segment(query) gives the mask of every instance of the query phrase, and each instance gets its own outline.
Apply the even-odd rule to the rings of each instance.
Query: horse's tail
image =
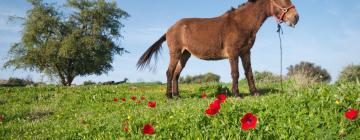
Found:
[[[149,48],[147,50],[140,58],[137,63],[137,69],[143,69],[149,66],[153,55],[155,55],[155,63],[156,63],[158,58],[158,54],[160,53],[162,45],[163,42],[166,41],[166,34],[165,34]]]

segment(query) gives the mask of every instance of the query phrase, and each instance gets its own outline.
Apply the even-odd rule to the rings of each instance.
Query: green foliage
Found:
[[[225,86],[227,85],[223,85],[219,83],[211,83],[209,84],[201,85],[198,89],[198,94],[200,97],[202,93],[206,93],[208,95],[206,96],[211,96],[215,97],[215,95],[220,94],[228,94],[228,95],[230,94],[230,90]]]
[[[12,87],[21,86],[19,87],[29,85],[34,83],[34,82],[30,80],[26,80],[19,78],[10,77],[6,84],[3,86],[8,86]]]
[[[353,82],[360,81],[360,65],[350,65],[346,67],[341,71],[338,81],[341,82]]]
[[[267,71],[263,71],[261,72],[255,71],[254,73],[254,77],[256,82],[261,82],[266,83],[279,82],[280,80],[280,76],[276,75],[271,72]]]
[[[45,3],[40,0],[27,0],[32,4],[32,8],[28,11],[25,19],[21,42],[13,44],[9,52],[10,60],[3,66],[7,68],[12,66],[16,69],[22,68],[45,73],[49,75],[58,77],[63,85],[70,85],[76,76],[84,76],[94,74],[100,75],[107,72],[112,69],[111,65],[114,55],[127,52],[119,46],[118,38],[121,37],[120,30],[124,25],[119,21],[129,16],[126,12],[117,7],[116,2],[107,2],[104,0],[91,1],[93,0],[68,0],[65,10],[74,12],[65,14],[52,4]]]
[[[86,81],[85,82],[84,80],[83,85],[95,85],[96,83],[90,80]]]
[[[193,76],[189,76],[189,75],[185,77],[180,77],[179,82],[182,83],[195,83],[212,82],[219,82],[220,80],[220,76],[212,73],[205,73],[207,74],[202,74]]]
[[[51,86],[27,88],[0,88],[0,115],[4,115],[5,119],[0,124],[0,134],[2,139],[320,139],[358,139],[360,135],[360,119],[349,121],[344,116],[344,112],[349,108],[360,109],[359,99],[360,85],[355,83],[347,83],[336,85],[315,85],[309,88],[303,88],[286,93],[271,92],[259,97],[246,96],[240,100],[230,97],[222,104],[220,113],[215,116],[211,117],[205,115],[205,110],[215,97],[200,99],[197,90],[204,85],[194,84],[179,85],[182,92],[182,98],[177,100],[168,100],[164,95],[167,85],[143,84],[127,84],[112,86],[97,86],[61,87]],[[247,111],[255,114],[258,119],[256,129],[247,131],[241,130],[240,120]],[[145,123],[151,123],[155,128],[155,134],[148,136],[142,134],[142,129]],[[131,96],[146,97],[145,101],[139,103],[129,100]],[[157,101],[157,108],[147,108],[147,101]],[[127,98],[127,102],[113,102],[114,97]],[[239,88],[242,93],[247,91],[247,84],[242,84]],[[123,132],[125,123],[129,124],[129,132]],[[278,88],[280,87],[269,83],[266,87]],[[265,87],[260,85],[259,90]]]
[[[288,74],[286,75],[290,76],[288,77],[294,80],[298,83],[302,83],[307,84],[323,82],[330,82],[331,78],[330,74],[328,73],[326,69],[322,69],[321,67],[314,64],[315,63],[307,62],[299,62],[301,63],[294,65],[296,66],[290,65],[292,66],[288,67]]]

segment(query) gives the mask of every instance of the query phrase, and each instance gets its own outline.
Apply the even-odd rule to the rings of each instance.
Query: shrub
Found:
[[[192,76],[181,77],[179,81],[181,83],[194,83],[211,82],[219,82],[220,80],[220,76],[212,73],[205,73],[207,74],[203,74]]]
[[[347,66],[342,70],[338,79],[339,82],[354,82],[358,80],[360,80],[360,65],[350,65],[348,66]]]
[[[6,84],[6,86],[12,86],[10,87],[17,86],[24,86],[33,84],[34,82],[30,80],[26,80],[19,78],[10,77]]]
[[[288,72],[287,76],[294,81],[299,84],[304,85],[315,83],[326,82],[326,83],[330,82],[331,78],[330,74],[328,73],[326,69],[321,68],[321,67],[314,64],[315,63],[307,62],[302,62],[298,64],[297,64],[294,66],[290,65],[292,66],[288,67]]]
[[[85,82],[84,80],[83,85],[95,85],[96,83],[90,80],[86,81]]]
[[[263,71],[261,72],[255,71],[254,75],[256,82],[262,82],[266,83],[275,82],[279,82],[280,80],[280,76],[274,74],[274,73],[267,71]]]

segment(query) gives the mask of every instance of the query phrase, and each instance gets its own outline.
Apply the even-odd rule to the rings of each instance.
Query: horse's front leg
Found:
[[[250,92],[252,94],[255,96],[259,96],[259,94],[256,88],[253,76],[251,64],[251,60],[250,55],[251,55],[250,51],[249,51],[245,53],[240,55],[245,73],[246,79],[247,79]]]
[[[229,58],[230,63],[231,67],[232,84],[232,91],[235,97],[240,97],[239,91],[238,88],[238,82],[239,74],[238,65],[239,57],[237,56],[235,57]]]

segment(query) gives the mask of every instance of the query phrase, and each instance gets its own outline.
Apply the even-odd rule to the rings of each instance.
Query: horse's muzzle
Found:
[[[287,15],[286,14],[284,20],[287,25],[291,27],[295,28],[295,27],[297,24],[299,20],[299,15],[295,9],[291,10]]]

